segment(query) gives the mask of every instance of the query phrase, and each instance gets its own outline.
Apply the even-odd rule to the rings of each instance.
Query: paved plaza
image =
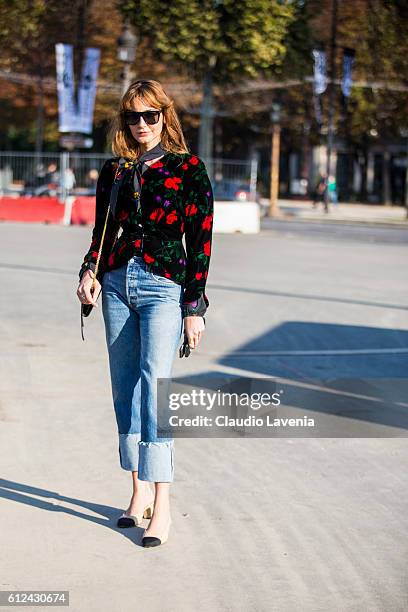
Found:
[[[101,306],[85,322],[85,343],[80,336],[80,306],[76,294],[79,267],[90,242],[90,227],[0,223],[1,322],[0,441],[2,450],[1,521],[3,528],[1,590],[69,590],[71,611],[80,612],[192,612],[366,612],[402,612],[408,609],[407,543],[408,537],[406,472],[408,468],[406,383],[408,368],[407,263],[407,231],[400,228],[330,226],[267,220],[258,235],[215,235],[207,291],[210,302],[203,341],[188,359],[175,358],[173,378],[213,374],[303,381],[311,385],[317,378],[396,379],[386,402],[366,401],[356,415],[332,414],[344,436],[337,437],[176,439],[174,483],[171,490],[173,524],[167,544],[157,549],[141,548],[142,527],[118,530],[115,520],[130,502],[131,475],[120,469]],[[308,411],[323,419],[330,410],[330,403],[308,406]]]

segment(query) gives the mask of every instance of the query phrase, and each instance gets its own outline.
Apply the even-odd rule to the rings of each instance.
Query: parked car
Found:
[[[224,201],[251,201],[250,187],[249,184],[234,180],[221,180],[219,181],[213,181],[213,187],[214,199]],[[255,195],[255,200],[259,203],[259,194],[257,191]]]

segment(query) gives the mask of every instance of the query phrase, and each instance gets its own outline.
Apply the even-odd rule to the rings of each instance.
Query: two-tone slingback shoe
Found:
[[[117,526],[123,528],[133,527],[141,525],[143,519],[149,519],[152,517],[154,505],[154,500],[149,503],[141,514],[131,515],[124,512],[119,518],[117,522]]]

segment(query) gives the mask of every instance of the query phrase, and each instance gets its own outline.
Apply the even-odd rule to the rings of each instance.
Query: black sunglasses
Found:
[[[128,125],[136,125],[140,120],[142,116],[145,122],[150,125],[158,123],[161,111],[163,110],[147,111],[140,112],[127,110],[122,113],[124,117],[125,123]]]

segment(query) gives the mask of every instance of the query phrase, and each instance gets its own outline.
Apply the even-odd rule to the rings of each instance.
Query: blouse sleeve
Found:
[[[110,198],[110,194],[117,165],[114,159],[109,159],[104,164],[99,174],[96,189],[95,221],[92,233],[91,243],[88,251],[85,255],[79,273],[80,280],[87,269],[95,271],[97,259]],[[110,211],[107,224],[101,256],[98,269],[102,271],[105,269],[107,260],[120,227],[120,222],[114,219]]]
[[[214,205],[213,191],[204,162],[199,158],[194,156],[195,165],[187,172],[184,198],[185,216],[185,234],[187,261],[185,286],[183,298],[183,316],[199,315],[203,316],[209,305],[209,301],[205,289],[209,268],[211,252]]]

